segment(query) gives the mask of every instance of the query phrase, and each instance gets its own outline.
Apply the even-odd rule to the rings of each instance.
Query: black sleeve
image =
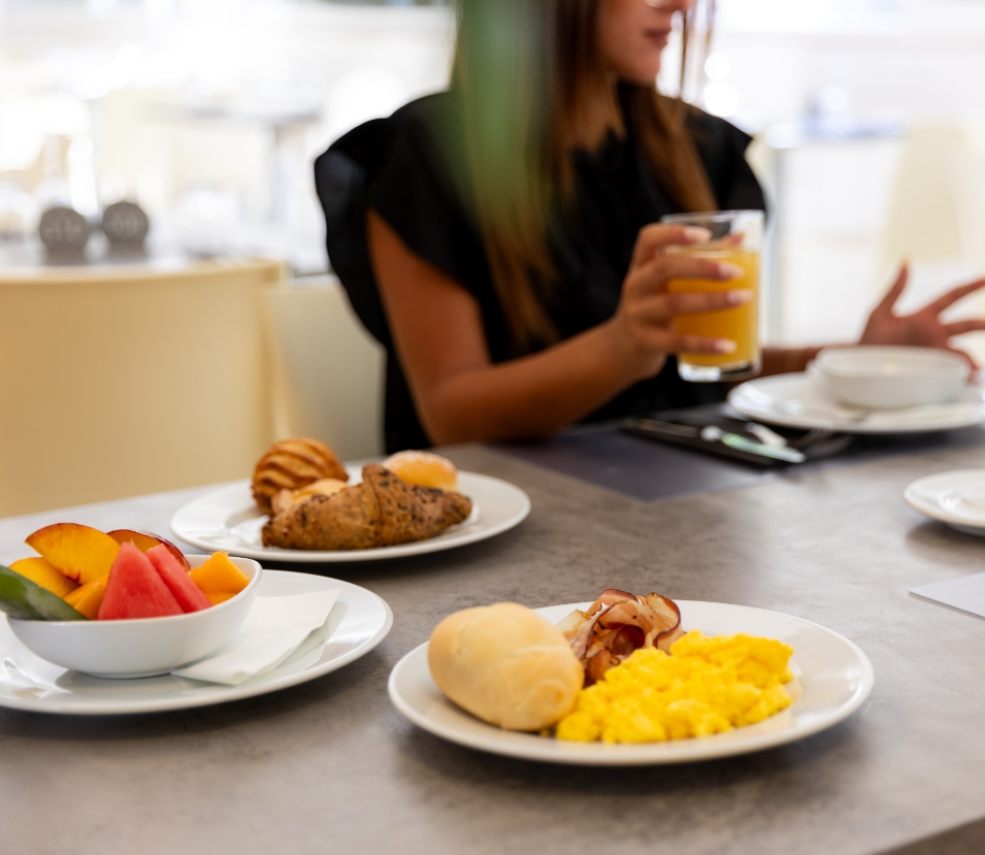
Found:
[[[757,209],[769,213],[763,189],[746,159],[746,151],[752,139],[748,134],[725,120],[694,109],[689,117],[689,123],[700,156],[706,168],[720,210]]]
[[[411,102],[386,119],[376,119],[355,128],[336,141],[315,162],[315,184],[326,222],[326,245],[331,265],[346,290],[350,303],[366,328],[386,347],[392,347],[391,335],[372,267],[366,232],[367,211],[375,208],[411,250],[475,293],[481,288],[482,278],[474,273],[485,257],[477,231],[458,200],[448,157],[442,154],[440,130],[448,126],[448,94],[437,94]]]
[[[435,127],[418,116],[396,122],[388,159],[370,188],[369,204],[397,234],[411,252],[430,263],[468,290],[473,291],[476,278],[475,266],[485,256],[474,221],[462,201],[463,189],[447,141],[440,138]]]

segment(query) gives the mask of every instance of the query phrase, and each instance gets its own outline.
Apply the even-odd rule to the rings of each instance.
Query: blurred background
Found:
[[[320,220],[310,178],[311,159],[347,128],[445,84],[452,36],[452,18],[446,3],[291,0],[0,0],[0,240],[10,244],[33,234],[42,208],[63,200],[89,218],[121,197],[136,200],[151,215],[155,244],[195,253],[256,252],[281,256],[299,276],[325,272]],[[776,297],[769,318],[771,338],[783,340],[843,338],[855,334],[861,312],[886,280],[891,263],[907,252],[917,264],[917,288],[985,267],[981,207],[985,166],[985,59],[985,2],[980,0],[721,0],[713,48],[703,59],[708,85],[689,96],[757,136],[754,160],[771,192],[778,227],[770,272]]]
[[[323,247],[323,226],[311,180],[312,159],[346,129],[446,84],[453,34],[453,16],[447,3],[305,0],[0,0],[0,276],[44,276],[59,260],[41,250],[37,237],[41,212],[66,204],[96,225],[105,207],[120,200],[136,201],[149,217],[150,233],[130,263],[178,271],[191,259],[270,258],[282,268],[281,291],[327,291],[334,288]],[[904,308],[948,284],[985,272],[985,10],[985,0],[720,0],[712,48],[700,58],[707,84],[685,95],[755,135],[751,158],[769,193],[771,207],[766,334],[777,343],[844,341],[857,335],[864,317],[904,255],[913,261],[915,277]],[[279,369],[326,358],[296,344],[316,334],[299,326],[318,311],[351,322],[343,300],[316,310],[285,305],[270,310]],[[321,406],[300,392],[281,406],[274,429],[328,430],[298,414]],[[116,264],[112,248],[96,228],[71,268]],[[378,370],[374,348],[348,326],[331,337],[361,351],[367,375]],[[345,440],[342,455],[372,449]],[[982,313],[982,301],[972,299],[961,313]],[[674,92],[678,82],[670,72],[663,85]],[[982,354],[982,343],[973,337],[968,346]]]

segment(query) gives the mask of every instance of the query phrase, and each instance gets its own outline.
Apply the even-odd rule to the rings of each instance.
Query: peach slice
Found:
[[[89,526],[75,523],[55,523],[37,530],[26,538],[26,542],[59,571],[72,580],[85,584],[107,575],[119,549],[119,544],[107,534]]]
[[[190,569],[190,564],[187,558],[177,546],[164,538],[156,534],[129,529],[116,529],[108,532],[108,535],[120,544],[127,542],[134,544],[141,552],[146,552],[155,546],[163,544],[185,569],[186,571]]]
[[[81,586],[77,587],[64,598],[66,602],[89,619],[96,619],[105,592],[108,579],[107,575]]]
[[[29,557],[12,562],[10,569],[31,580],[57,596],[63,598],[77,588],[77,584],[59,571],[54,565],[44,558],[40,557]]]

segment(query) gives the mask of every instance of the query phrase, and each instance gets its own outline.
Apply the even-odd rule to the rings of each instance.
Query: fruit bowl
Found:
[[[262,572],[261,564],[251,559],[231,558],[232,563],[249,578],[249,583],[242,591],[222,603],[194,612],[163,617],[111,620],[83,620],[65,621],[8,619],[11,631],[24,646],[43,659],[63,667],[98,677],[117,678],[147,677],[166,673],[200,659],[214,652],[235,634],[251,609]],[[209,556],[188,555],[191,568],[201,565]]]
[[[826,393],[840,403],[867,409],[894,409],[938,403],[954,399],[960,394],[968,375],[968,366],[960,356],[947,350],[924,347],[855,346],[822,350],[812,364],[812,371]]]

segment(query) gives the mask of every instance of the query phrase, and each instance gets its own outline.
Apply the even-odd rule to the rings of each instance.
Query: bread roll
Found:
[[[491,606],[466,609],[445,617],[433,631],[428,648],[428,662],[432,677],[440,689],[455,703],[484,721],[510,730],[535,731],[550,727],[572,710],[583,683],[582,667],[561,632],[530,609],[514,603],[501,603]]]
[[[439,455],[430,452],[415,450],[407,450],[395,453],[382,462],[383,466],[407,483],[418,486],[442,489],[448,491],[457,491],[457,469],[451,461]]]

